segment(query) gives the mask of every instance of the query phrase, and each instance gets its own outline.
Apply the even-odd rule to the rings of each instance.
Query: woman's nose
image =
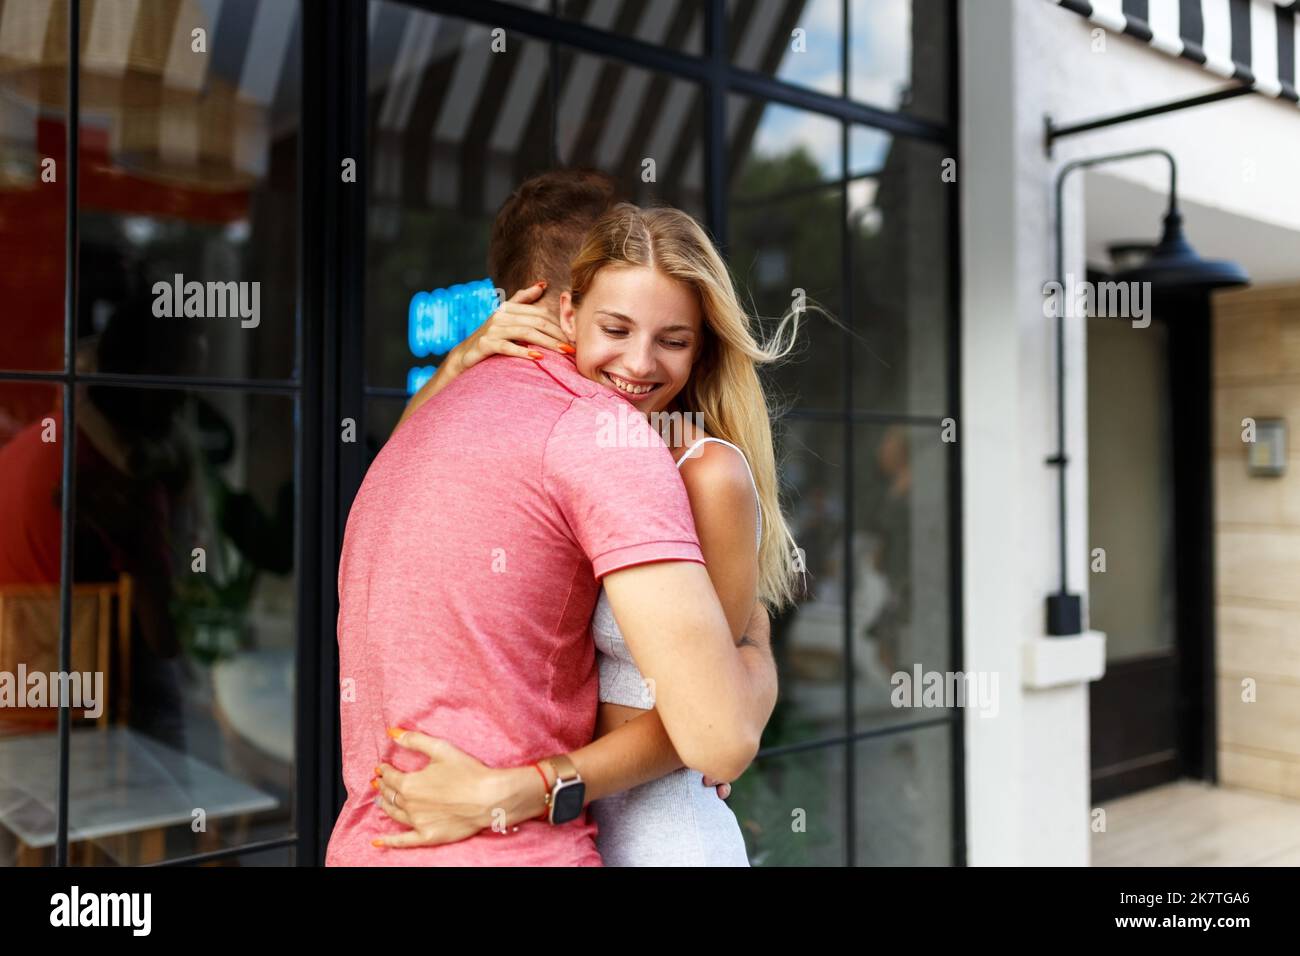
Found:
[[[632,345],[624,355],[624,362],[629,376],[636,378],[649,378],[653,373],[655,366],[655,362],[652,345],[649,343]]]

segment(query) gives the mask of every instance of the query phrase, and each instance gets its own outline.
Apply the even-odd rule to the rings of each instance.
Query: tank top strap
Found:
[[[738,453],[745,464],[755,492],[757,523],[757,536],[756,547],[761,546],[762,534],[762,509],[756,482],[752,470],[745,455],[741,449],[731,442],[710,436],[700,439],[692,444],[676,463],[679,470],[684,462],[691,457],[696,450],[706,443],[715,442],[731,448]]]

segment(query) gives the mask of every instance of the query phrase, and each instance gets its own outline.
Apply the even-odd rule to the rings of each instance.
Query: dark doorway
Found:
[[[1135,327],[1128,319],[1088,318],[1089,533],[1091,626],[1107,634],[1106,674],[1090,688],[1092,802],[1097,803],[1183,777],[1214,779],[1213,640],[1213,576],[1210,357],[1210,309],[1206,296],[1156,299],[1149,327]]]

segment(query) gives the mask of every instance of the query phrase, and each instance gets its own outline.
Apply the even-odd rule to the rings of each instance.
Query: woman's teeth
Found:
[[[618,378],[606,372],[605,375],[614,386],[626,394],[640,396],[648,393],[658,387],[659,383],[648,385],[634,385]]]

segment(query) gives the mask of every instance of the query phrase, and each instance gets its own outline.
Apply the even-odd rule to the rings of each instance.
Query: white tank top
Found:
[[[596,649],[599,669],[599,700],[603,702],[648,709],[654,706],[653,696],[635,663],[619,629],[604,589],[602,587],[593,615],[591,630]],[[737,452],[745,463],[755,490],[757,520],[756,551],[762,541],[762,511],[752,470],[742,451],[734,444],[718,438],[706,437],[694,443],[677,461],[678,470],[704,443],[715,442],[728,446]]]

